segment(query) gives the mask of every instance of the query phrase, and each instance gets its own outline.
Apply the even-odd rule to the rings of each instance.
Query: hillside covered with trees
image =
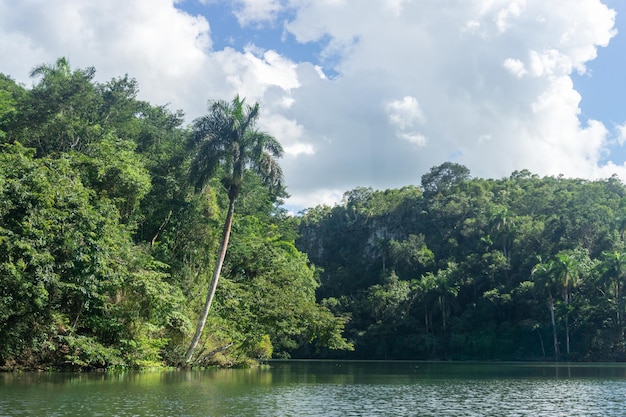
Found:
[[[288,357],[294,350],[351,349],[341,334],[344,322],[315,300],[317,282],[307,256],[294,247],[297,223],[280,208],[285,191],[280,181],[266,181],[268,155],[280,156],[280,148],[253,127],[259,109],[246,123],[230,128],[240,136],[221,138],[244,141],[256,134],[260,148],[252,147],[250,157],[235,163],[235,174],[227,174],[234,162],[226,151],[235,145],[215,142],[205,127],[208,122],[225,126],[210,104],[208,116],[184,127],[183,113],[137,100],[137,81],[125,76],[104,83],[94,82],[95,69],[74,69],[61,57],[55,64],[36,67],[32,73],[36,85],[29,89],[0,74],[0,368],[136,368],[165,365],[235,365],[272,357]],[[223,275],[210,313],[203,324],[197,346],[189,345],[204,307],[226,221],[232,230],[227,256],[219,270]],[[227,119],[235,121],[243,109],[255,109],[237,97]],[[235,196],[238,210],[228,210]]]
[[[346,193],[342,204],[334,207],[321,206],[307,210],[302,217],[297,245],[321,271],[319,301],[347,320],[346,336],[354,342],[355,350],[342,356],[351,358],[385,359],[602,360],[626,361],[625,331],[626,325],[624,288],[626,284],[626,189],[617,177],[595,181],[557,177],[539,177],[527,171],[515,172],[508,178],[498,180],[473,178],[466,167],[450,162],[433,168],[421,178],[421,186],[382,191],[359,187]]]

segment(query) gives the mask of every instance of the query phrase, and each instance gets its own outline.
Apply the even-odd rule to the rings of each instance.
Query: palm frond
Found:
[[[190,177],[197,190],[216,173],[217,168],[221,166],[228,177],[221,180],[229,190],[230,195],[236,196],[243,180],[245,170],[250,169],[260,177],[265,185],[275,190],[283,188],[283,173],[277,161],[283,156],[283,149],[279,142],[269,134],[256,130],[256,125],[260,112],[259,102],[249,106],[244,99],[237,96],[230,102],[219,100],[210,102],[208,114],[194,121],[192,136],[189,143],[195,151],[190,169]]]

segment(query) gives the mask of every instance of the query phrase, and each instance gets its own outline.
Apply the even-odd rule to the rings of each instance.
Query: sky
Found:
[[[127,74],[138,81],[141,99],[184,111],[189,123],[206,112],[209,100],[231,99],[237,94],[261,105],[260,129],[277,137],[286,151],[281,162],[290,196],[285,206],[294,212],[321,204],[338,204],[345,192],[360,186],[384,189],[420,184],[421,176],[433,167],[449,161],[465,165],[476,178],[503,178],[525,168],[536,174],[593,179],[607,178],[615,174],[626,181],[626,0],[104,0],[0,0],[0,71],[30,88],[34,81],[27,76],[33,67],[67,56],[73,68],[95,67],[98,82]]]

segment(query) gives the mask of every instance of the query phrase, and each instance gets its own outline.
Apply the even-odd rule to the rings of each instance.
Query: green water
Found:
[[[188,371],[111,374],[100,373],[60,374],[36,373],[0,374],[0,416],[343,416],[626,416],[626,364],[569,365],[514,363],[499,364],[485,363],[361,362],[272,362],[270,369]]]

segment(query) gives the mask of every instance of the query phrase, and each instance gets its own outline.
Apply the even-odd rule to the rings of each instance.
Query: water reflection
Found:
[[[374,416],[385,415],[410,416],[620,416],[626,409],[626,366],[621,364],[523,364],[396,362],[273,362],[271,369],[184,371],[112,374],[48,374],[44,373],[0,374],[0,416],[212,416]]]

